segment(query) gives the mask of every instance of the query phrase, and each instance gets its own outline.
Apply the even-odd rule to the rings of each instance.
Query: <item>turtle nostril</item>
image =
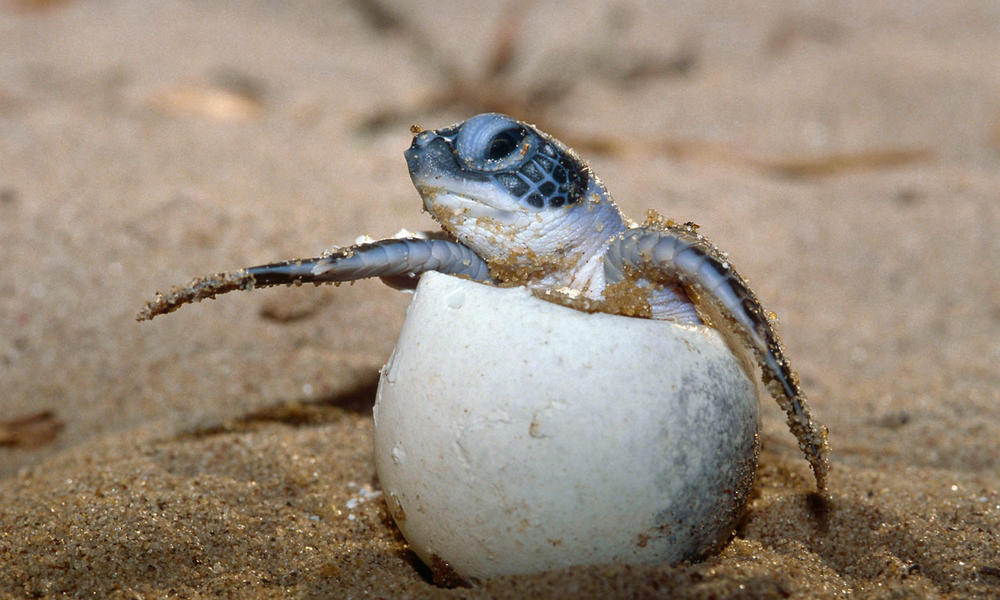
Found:
[[[404,153],[411,174],[430,169],[434,171],[447,170],[454,167],[454,158],[452,150],[444,138],[434,132],[426,132],[416,135],[411,145]]]
[[[404,152],[409,171],[412,175],[419,169],[421,164],[427,160],[428,147],[437,137],[433,131],[424,131],[414,136],[411,146]]]
[[[412,148],[421,148],[426,146],[434,139],[438,137],[434,131],[424,131],[415,136],[411,145]]]

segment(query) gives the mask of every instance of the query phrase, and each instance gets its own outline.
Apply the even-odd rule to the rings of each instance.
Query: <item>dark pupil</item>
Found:
[[[488,155],[488,159],[493,160],[499,160],[504,158],[511,154],[518,146],[524,137],[524,130],[521,128],[512,128],[500,132],[491,141]]]

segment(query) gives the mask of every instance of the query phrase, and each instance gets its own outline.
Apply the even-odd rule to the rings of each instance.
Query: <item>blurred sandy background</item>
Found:
[[[1000,4],[979,2],[436,2],[419,5],[393,0],[279,2],[0,0],[0,596],[7,597],[603,597],[999,597],[1000,587]],[[679,221],[695,220],[731,256],[781,323],[786,345],[834,449],[830,502],[810,499],[811,477],[774,403],[765,398],[764,444],[757,491],[734,538],[721,554],[697,565],[603,566],[492,580],[473,590],[437,588],[390,524],[372,468],[370,412],[377,372],[393,345],[409,297],[375,283],[236,294],[140,325],[132,317],[153,292],[203,273],[320,252],[331,245],[433,226],[410,185],[401,153],[410,143],[409,124],[440,127],[485,110],[505,110],[575,144],[634,218],[650,207]]]

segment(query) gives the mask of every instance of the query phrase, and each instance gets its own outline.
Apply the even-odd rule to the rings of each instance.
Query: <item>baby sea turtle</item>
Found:
[[[825,428],[818,428],[811,419],[804,392],[784,353],[770,316],[722,251],[700,234],[693,223],[678,224],[653,213],[640,225],[624,217],[599,178],[573,150],[532,126],[501,114],[480,114],[456,125],[431,132],[413,128],[414,138],[405,155],[411,178],[427,209],[445,231],[381,240],[335,249],[317,258],[289,260],[201,277],[154,298],[137,316],[142,321],[218,294],[267,286],[333,283],[376,277],[399,289],[414,289],[422,272],[437,271],[491,284],[525,286],[539,297],[583,310],[690,323],[709,323],[735,334],[755,355],[767,390],[787,414],[787,422],[811,465],[820,492],[825,492],[829,463]]]

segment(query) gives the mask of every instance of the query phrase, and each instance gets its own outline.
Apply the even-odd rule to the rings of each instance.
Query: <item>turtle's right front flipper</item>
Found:
[[[157,293],[155,299],[144,306],[137,316],[137,320],[147,320],[176,310],[182,306],[233,291],[281,285],[335,283],[381,276],[389,285],[399,288],[413,288],[421,273],[432,271],[463,276],[476,281],[492,281],[486,263],[469,248],[457,242],[442,239],[394,238],[356,245],[337,250],[322,257],[284,261],[196,278],[183,287],[174,287],[166,294]]]
[[[784,355],[782,345],[768,315],[747,283],[734,269],[725,255],[689,225],[681,226],[653,221],[647,226],[630,229],[616,238],[610,246],[604,264],[606,281],[612,284],[634,277],[644,277],[652,281],[670,284],[681,283],[692,299],[714,306],[757,357],[766,388],[786,413],[788,424],[812,468],[819,493],[825,493],[827,476],[830,468],[825,428],[819,427],[813,420],[797,375]]]

